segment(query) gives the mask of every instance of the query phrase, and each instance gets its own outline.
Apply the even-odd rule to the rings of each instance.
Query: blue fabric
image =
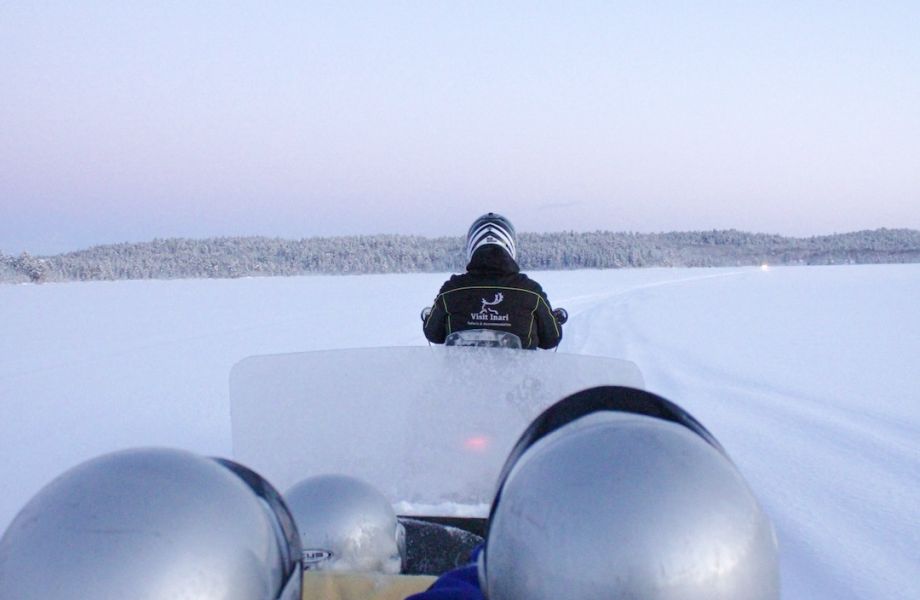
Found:
[[[483,545],[479,545],[471,554],[470,563],[441,575],[429,589],[424,592],[410,596],[405,600],[486,600],[480,589],[476,561]]]
[[[450,571],[442,576],[425,592],[410,596],[405,600],[486,600],[479,587],[476,564],[470,564]]]

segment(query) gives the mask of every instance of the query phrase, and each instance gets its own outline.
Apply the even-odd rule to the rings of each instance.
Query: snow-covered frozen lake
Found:
[[[784,599],[920,598],[920,265],[535,272],[554,305],[568,307],[571,317],[560,352],[627,358],[642,368],[648,389],[682,405],[706,425],[724,445],[775,522],[781,546]],[[30,496],[64,469],[106,451],[141,445],[177,446],[212,455],[232,455],[227,377],[234,363],[249,355],[335,348],[426,345],[418,318],[419,308],[430,303],[445,274],[219,280],[143,281],[0,286],[0,514],[1,531]]]

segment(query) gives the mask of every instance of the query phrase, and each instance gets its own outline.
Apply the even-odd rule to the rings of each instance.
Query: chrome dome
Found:
[[[602,410],[581,415],[558,427],[550,427],[529,446],[522,449],[507,471],[492,511],[485,551],[480,557],[480,582],[489,600],[547,599],[641,598],[645,600],[773,600],[779,597],[779,574],[776,539],[773,528],[737,469],[719,447],[689,425],[633,412]]]
[[[405,548],[404,527],[399,523],[392,507],[384,495],[371,485],[359,479],[342,475],[320,475],[303,480],[286,492],[284,498],[294,517],[301,539],[305,569],[363,572],[399,573],[405,560]]]
[[[148,448],[116,452],[79,464],[50,483],[28,502],[0,539],[0,600],[43,600],[61,598],[163,600],[181,598],[201,600],[271,600],[300,598],[300,568],[294,574],[285,562],[276,522],[268,504],[236,473],[213,460],[182,450]]]

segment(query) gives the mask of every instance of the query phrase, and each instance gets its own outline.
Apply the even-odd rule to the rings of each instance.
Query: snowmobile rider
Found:
[[[423,311],[424,333],[429,342],[441,344],[452,332],[475,329],[483,329],[506,332],[516,335],[525,349],[552,349],[560,343],[562,336],[562,324],[568,319],[563,309],[554,311],[540,285],[521,272],[516,260],[516,236],[514,227],[507,218],[491,212],[476,219],[468,231],[466,251],[468,261],[466,273],[452,276],[441,288],[430,310]]]

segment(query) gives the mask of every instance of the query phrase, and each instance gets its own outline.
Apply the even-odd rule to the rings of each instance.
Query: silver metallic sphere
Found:
[[[300,573],[286,576],[282,544],[270,507],[236,474],[216,461],[184,451],[167,449],[135,449],[108,454],[76,466],[50,483],[27,503],[0,540],[0,600],[47,600],[51,598],[82,598],[96,600],[171,600],[176,599],[217,600],[283,600],[300,597]]]
[[[776,540],[773,528],[733,463],[700,435],[679,424],[638,414],[607,411],[588,414],[538,440],[522,454],[510,471],[493,512],[484,558],[480,562],[480,581],[489,600],[597,599],[692,600],[772,600],[779,597],[779,575]]]
[[[305,569],[364,572],[400,573],[405,557],[404,528],[398,521],[393,508],[384,495],[372,486],[356,478],[340,475],[322,475],[303,480],[286,492],[283,497],[294,517],[301,539]]]

